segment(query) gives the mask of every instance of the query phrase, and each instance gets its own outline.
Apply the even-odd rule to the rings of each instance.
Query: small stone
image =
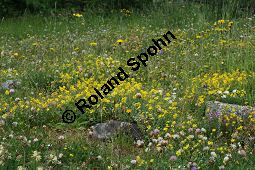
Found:
[[[131,134],[134,139],[139,140],[139,139],[142,140],[143,136],[141,131],[137,125],[137,124],[134,123],[124,122],[113,120],[111,120],[104,123],[99,123],[95,125],[90,127],[89,132],[89,136],[93,137],[97,139],[103,139],[101,140],[107,139],[121,132],[127,132]]]
[[[216,101],[208,101],[206,104],[206,113],[209,117],[210,119],[219,118],[221,115],[225,115],[233,113],[237,115],[238,116],[246,116],[255,111],[255,108],[253,107],[248,106],[244,106],[233,104],[224,103]]]
[[[2,83],[0,87],[2,87],[2,89],[8,89],[9,90],[15,87],[16,86],[22,84],[17,80],[6,80],[6,81]]]

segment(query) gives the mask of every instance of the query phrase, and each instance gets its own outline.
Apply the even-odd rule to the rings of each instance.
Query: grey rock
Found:
[[[2,83],[1,84],[1,88],[4,89],[12,89],[16,86],[20,84],[21,83],[17,80],[8,80]]]
[[[216,118],[220,118],[223,115],[228,115],[232,113],[233,113],[239,116],[246,117],[251,113],[255,111],[255,108],[250,106],[244,106],[233,104],[224,103],[216,101],[208,101],[206,104],[206,112],[205,110],[206,115],[208,115],[210,119]]]
[[[89,134],[93,137],[97,139],[108,139],[112,137],[117,134],[125,132],[131,134],[132,136],[135,140],[142,139],[143,137],[143,135],[137,124],[133,123],[118,121],[114,120],[110,120],[104,123],[99,123],[91,127],[89,131]]]

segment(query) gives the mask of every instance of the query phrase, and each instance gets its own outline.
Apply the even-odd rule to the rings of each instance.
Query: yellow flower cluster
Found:
[[[211,98],[217,99],[231,97],[242,97],[246,94],[245,90],[241,89],[241,88],[243,84],[247,83],[247,78],[248,74],[246,72],[242,72],[238,70],[228,73],[227,72],[223,73],[215,73],[211,74],[209,73],[197,76],[198,77],[193,78],[192,83],[191,91],[187,91],[187,98],[192,98],[199,94],[199,95],[196,100],[197,105],[200,106],[203,104],[206,99]],[[237,83],[240,88],[240,89],[236,89],[236,88]]]

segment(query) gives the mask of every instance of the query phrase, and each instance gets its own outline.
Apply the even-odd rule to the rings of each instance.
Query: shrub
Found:
[[[99,9],[106,11],[113,9],[130,8],[142,8],[143,6],[153,2],[153,0],[92,0],[94,1],[88,0],[1,0],[0,3],[0,17],[7,16],[11,16],[19,14],[27,10],[30,12],[34,13],[39,12],[48,13],[54,9],[55,8],[59,9],[64,8],[69,10],[71,9],[80,10],[82,11],[85,7],[87,11],[88,10],[94,10],[92,11]]]

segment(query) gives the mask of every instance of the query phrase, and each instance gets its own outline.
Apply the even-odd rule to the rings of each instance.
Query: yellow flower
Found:
[[[128,110],[125,112],[130,113],[133,111],[131,109],[126,109]]]
[[[213,142],[212,141],[208,141],[208,145],[213,145]]]
[[[180,148],[177,152],[176,150],[176,156],[180,156],[181,155],[181,151]]]
[[[9,95],[10,94],[9,90],[6,90],[5,93],[5,95]]]
[[[219,20],[218,19],[218,24],[224,24],[225,22],[225,20],[223,19]]]
[[[202,38],[202,36],[197,35],[196,38],[198,39]]]
[[[82,14],[76,13],[74,13],[73,16],[78,17],[82,17]]]
[[[177,114],[176,113],[173,115],[173,119],[176,119],[177,118]]]
[[[219,43],[222,44],[226,43],[226,40],[220,40]]]
[[[143,165],[145,162],[144,160],[139,157],[141,156],[136,156],[136,160],[139,166]]]
[[[96,42],[92,42],[91,41],[90,46],[97,46],[97,43]]]
[[[55,49],[51,47],[50,50],[51,51],[53,51],[54,53]]]
[[[223,147],[220,147],[216,149],[219,151],[223,151]]]
[[[182,148],[184,149],[182,150],[187,150],[189,148],[189,144],[188,144]]]
[[[2,118],[5,119],[10,115],[7,113],[6,113],[2,115]]]
[[[228,24],[228,27],[230,27],[234,24],[233,23],[231,20]]]
[[[70,158],[71,157],[75,156],[73,154],[69,154]]]
[[[242,130],[243,128],[243,126],[240,126],[236,129],[238,130]]]
[[[123,43],[125,41],[121,39],[118,39],[116,42],[119,44]]]
[[[197,101],[197,105],[200,106],[204,103],[205,99],[205,96],[202,95],[198,97]]]

